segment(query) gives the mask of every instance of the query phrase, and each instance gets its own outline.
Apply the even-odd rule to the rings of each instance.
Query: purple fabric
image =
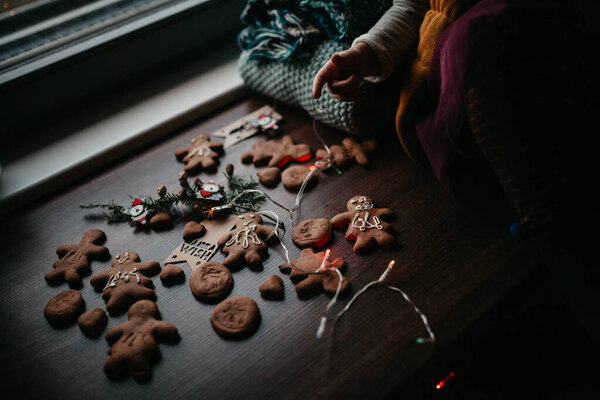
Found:
[[[472,44],[479,29],[486,29],[490,19],[502,18],[506,8],[506,0],[482,0],[450,25],[441,36],[432,57],[429,74],[426,83],[423,103],[416,124],[416,131],[424,151],[428,158],[431,166],[439,181],[452,192],[458,192],[471,181],[465,177],[489,167],[484,161],[470,133],[464,106],[464,96],[467,90],[465,79],[471,67],[470,63],[478,59]],[[481,24],[483,18],[486,22]]]

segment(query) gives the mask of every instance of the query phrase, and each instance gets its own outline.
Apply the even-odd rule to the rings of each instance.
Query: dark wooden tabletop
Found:
[[[397,262],[386,281],[404,290],[429,320],[438,341],[434,344],[417,344],[414,339],[427,335],[420,318],[399,294],[378,287],[364,294],[335,326],[329,324],[323,338],[317,341],[314,335],[329,298],[323,294],[308,300],[298,300],[292,282],[277,269],[285,260],[281,246],[273,246],[261,272],[244,268],[234,273],[234,287],[231,295],[247,295],[257,302],[263,319],[256,334],[243,341],[225,341],[215,334],[208,319],[213,306],[196,301],[186,282],[191,270],[185,266],[186,284],[165,288],[157,277],[153,278],[162,319],[177,325],[182,341],[173,345],[160,344],[163,359],[154,366],[154,378],[143,385],[130,378],[119,382],[108,381],[102,370],[109,347],[103,337],[93,340],[84,336],[76,325],[63,329],[52,329],[42,314],[47,301],[68,286],[49,287],[43,278],[56,260],[56,247],[78,241],[86,230],[99,227],[108,235],[106,245],[113,256],[126,249],[138,252],[143,260],[164,260],[182,240],[183,222],[166,232],[136,232],[126,224],[112,224],[88,217],[90,212],[78,208],[79,204],[115,201],[125,203],[131,194],[155,194],[158,184],[165,184],[170,191],[178,188],[177,177],[183,165],[175,160],[174,151],[184,146],[199,132],[211,132],[271,101],[253,94],[149,147],[135,152],[117,164],[3,220],[1,241],[0,318],[2,322],[0,363],[3,392],[23,397],[66,398],[200,398],[208,399],[307,398],[385,398],[443,346],[451,341],[537,267],[538,253],[511,238],[508,228],[516,217],[504,203],[490,196],[474,197],[468,203],[448,195],[429,170],[405,158],[393,133],[384,142],[369,171],[355,166],[341,174],[320,174],[320,183],[302,199],[298,220],[321,217],[328,218],[344,210],[348,198],[362,193],[374,199],[376,205],[392,209],[397,217],[393,223],[400,246],[394,249],[378,248],[366,255],[356,255],[344,237],[345,229],[337,230],[329,246],[332,257],[342,257],[348,266],[345,273],[352,285],[352,293],[379,276],[392,258]],[[321,146],[312,130],[312,120],[299,110],[277,106],[285,120],[281,130],[317,150]],[[218,172],[199,176],[225,184],[224,164],[233,163],[239,176],[255,176],[256,167],[240,164],[240,155],[251,148],[254,137],[227,149]],[[283,275],[286,298],[282,301],[262,300],[257,287],[269,274]],[[106,306],[99,293],[94,292],[86,276],[81,291],[88,309]],[[280,186],[264,190],[280,203],[292,207],[296,195]],[[342,142],[343,133],[319,125],[323,138],[330,144]],[[287,213],[266,201],[262,209],[276,211],[289,227]],[[291,242],[289,229],[284,241],[294,259],[301,251]],[[111,261],[93,261],[92,275],[109,267]],[[125,315],[109,318],[107,330],[127,320]],[[340,310],[350,298],[346,296],[336,304],[330,315]],[[220,262],[224,256],[219,253],[213,259]]]

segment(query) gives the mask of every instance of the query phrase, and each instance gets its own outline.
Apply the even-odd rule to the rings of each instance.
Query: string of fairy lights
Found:
[[[273,233],[277,237],[285,255],[286,260],[291,268],[306,273],[308,272],[295,266],[290,259],[289,252],[280,235],[279,230],[283,226],[277,213],[270,210],[259,211],[251,207],[236,204],[236,200],[245,194],[252,193],[259,193],[263,195],[276,206],[286,211],[290,219],[292,230],[295,224],[295,216],[299,211],[301,202],[307,185],[311,177],[320,170],[325,170],[333,167],[340,176],[341,172],[332,161],[332,154],[330,149],[319,133],[316,127],[316,120],[313,118],[313,132],[327,152],[329,157],[318,161],[310,167],[310,171],[305,178],[297,193],[293,207],[289,208],[275,200],[266,193],[257,189],[248,189],[241,192],[224,205],[213,207],[213,212],[229,208],[241,208],[255,212],[275,222]],[[420,317],[429,336],[416,338],[416,343],[420,344],[436,342],[435,336],[426,316],[412,301],[404,291],[397,287],[386,284],[384,281],[396,263],[392,259],[378,279],[370,282],[360,289],[334,317],[334,325],[344,314],[348,312],[357,299],[373,287],[380,286],[400,294],[411,305],[413,309]],[[342,286],[343,276],[339,269],[326,267],[330,252],[327,248],[321,265],[316,270],[307,273],[312,274],[324,273],[329,270],[335,271],[338,276],[338,284],[334,295],[328,303],[320,320],[316,333],[316,338],[320,340],[325,332],[329,311],[337,302]]]

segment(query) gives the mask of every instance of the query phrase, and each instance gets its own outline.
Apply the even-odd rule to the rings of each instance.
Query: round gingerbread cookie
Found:
[[[70,289],[58,294],[51,299],[49,301],[44,309],[44,315],[50,324],[53,326],[59,327],[69,325],[75,322],[79,316],[84,312],[85,307],[85,303],[82,296],[78,290]]]
[[[176,265],[172,264],[167,264],[162,270],[159,277],[164,286],[171,286],[177,284],[183,283],[185,280],[185,274],[182,268]]]
[[[316,219],[310,219],[300,222],[294,229],[292,233],[292,241],[301,248],[310,247],[316,248],[324,246],[329,240],[332,234],[332,225],[328,219],[320,218]]]
[[[83,334],[91,338],[95,338],[99,336],[104,330],[107,324],[108,320],[107,314],[102,308],[96,308],[92,310],[84,313],[79,316],[77,320],[77,323]]]
[[[281,180],[283,185],[288,189],[294,191],[298,191],[307,177],[311,171],[308,167],[299,165],[295,166],[292,166],[283,171],[281,175]],[[306,184],[305,190],[309,190],[317,184],[318,180],[317,176],[314,172],[308,180]]]
[[[207,301],[217,301],[227,296],[231,289],[233,284],[233,279],[230,270],[218,262],[210,261],[201,265],[192,272],[189,279],[190,288],[193,294],[199,299]]]
[[[213,328],[217,334],[226,339],[240,339],[245,338],[254,333],[260,323],[260,313],[257,305],[255,301],[248,297],[242,296],[234,296],[223,301],[215,306],[210,315],[210,321]]]

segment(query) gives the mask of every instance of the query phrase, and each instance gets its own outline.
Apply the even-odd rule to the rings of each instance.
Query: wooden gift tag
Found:
[[[275,111],[273,107],[266,105],[253,112],[227,125],[212,133],[211,136],[216,137],[225,137],[224,148],[227,148],[243,140],[252,136],[261,131],[270,129],[282,119],[281,115]]]
[[[202,222],[206,229],[206,233],[201,237],[189,242],[184,241],[171,253],[169,257],[164,260],[164,264],[172,264],[186,262],[192,271],[204,263],[210,260],[218,248],[217,241],[235,226],[237,215],[229,215],[223,218],[208,220]]]

